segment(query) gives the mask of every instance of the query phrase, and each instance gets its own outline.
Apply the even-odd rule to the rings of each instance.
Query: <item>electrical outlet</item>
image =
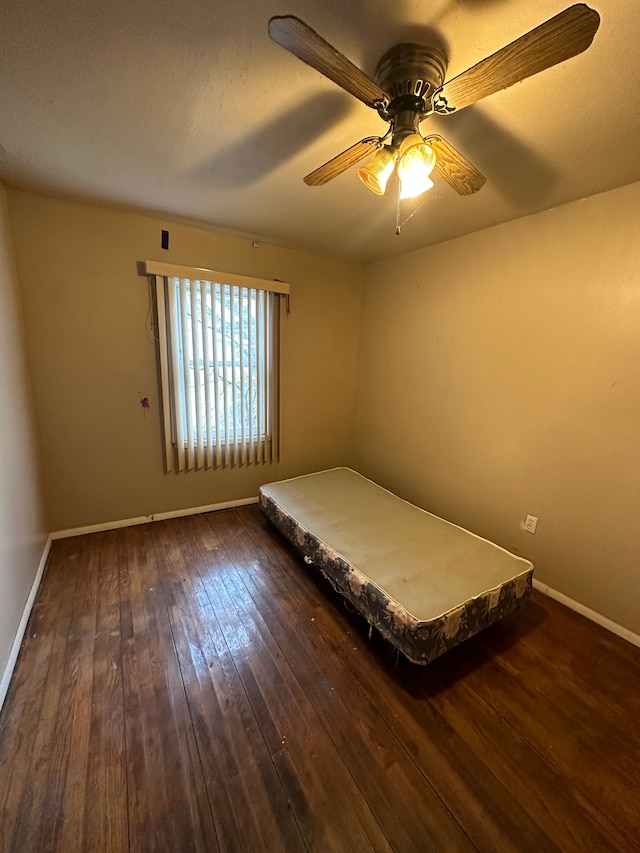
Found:
[[[527,514],[525,519],[524,526],[524,530],[532,534],[536,533],[538,518],[531,515]]]

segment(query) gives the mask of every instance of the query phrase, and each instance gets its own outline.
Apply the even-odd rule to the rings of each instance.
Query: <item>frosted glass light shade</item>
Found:
[[[385,147],[379,149],[370,161],[365,166],[360,168],[357,173],[359,178],[370,190],[379,195],[383,195],[389,178],[393,172],[395,164],[395,156]]]
[[[419,134],[412,134],[403,140],[399,150],[398,174],[400,179],[400,199],[413,198],[434,186],[430,178],[430,174],[435,164],[436,156],[432,149],[427,145]]]

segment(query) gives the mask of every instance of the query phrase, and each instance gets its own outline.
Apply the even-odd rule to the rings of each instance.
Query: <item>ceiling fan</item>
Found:
[[[600,23],[599,13],[584,4],[576,3],[450,80],[446,81],[447,57],[441,48],[433,45],[399,44],[387,51],[379,61],[372,79],[300,19],[294,16],[276,16],[269,20],[269,36],[277,43],[373,109],[390,125],[382,137],[365,137],[303,178],[308,186],[323,185],[373,153],[369,162],[358,170],[358,176],[369,189],[380,195],[384,194],[389,177],[397,167],[399,180],[399,200],[417,197],[433,185],[430,175],[433,170],[461,195],[476,193],[487,179],[459,152],[438,134],[421,135],[420,124],[432,114],[448,115],[582,52],[591,44]]]

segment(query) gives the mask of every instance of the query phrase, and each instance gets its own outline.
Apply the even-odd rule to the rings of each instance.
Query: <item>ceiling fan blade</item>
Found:
[[[300,19],[294,16],[277,16],[270,19],[268,28],[271,39],[347,91],[370,107],[375,108],[380,104],[387,104],[390,100],[388,95],[362,71]]]
[[[448,113],[461,109],[483,98],[574,56],[589,48],[600,23],[599,13],[584,4],[575,4],[444,84],[434,95],[434,107],[437,112]]]
[[[425,142],[432,148],[436,155],[434,170],[457,192],[461,195],[470,195],[480,190],[486,181],[486,177],[481,173],[454,148],[439,135],[433,135],[425,138]]]
[[[381,142],[380,137],[368,137],[356,143],[302,179],[309,186],[320,186],[335,178],[347,169],[363,159],[379,147]]]

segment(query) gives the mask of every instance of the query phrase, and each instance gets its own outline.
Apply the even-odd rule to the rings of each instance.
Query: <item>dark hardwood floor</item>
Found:
[[[521,610],[424,668],[410,665],[367,628],[264,521],[256,506],[55,541],[0,722],[0,849],[5,853],[100,851],[106,853],[304,851],[611,851],[640,850],[640,651],[539,593]]]

